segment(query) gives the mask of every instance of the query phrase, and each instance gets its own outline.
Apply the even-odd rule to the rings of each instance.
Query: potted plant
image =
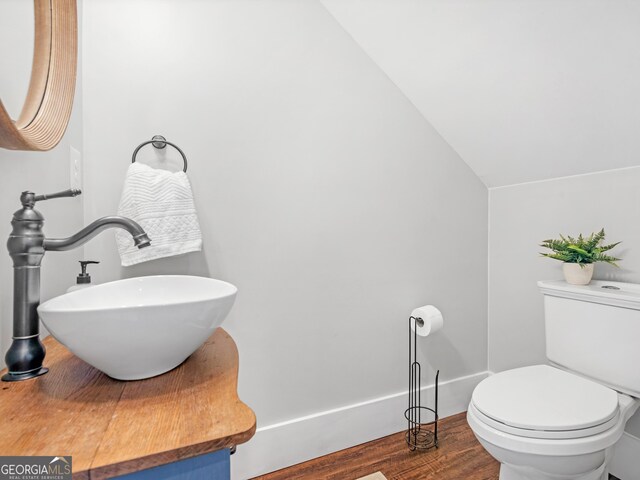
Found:
[[[591,280],[594,270],[594,262],[605,262],[617,267],[616,261],[621,259],[605,254],[621,242],[604,245],[602,244],[605,238],[605,230],[600,231],[585,238],[581,233],[577,238],[560,235],[560,239],[552,239],[544,240],[540,246],[550,249],[553,253],[541,253],[542,256],[558,260],[563,262],[563,273],[567,283],[575,285],[587,285]]]

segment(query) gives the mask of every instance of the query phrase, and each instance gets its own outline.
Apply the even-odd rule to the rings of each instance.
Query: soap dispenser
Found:
[[[99,264],[99,261],[79,261],[81,268],[81,273],[77,276],[76,285],[71,286],[67,291],[67,293],[91,286],[91,276],[87,272],[87,264]]]

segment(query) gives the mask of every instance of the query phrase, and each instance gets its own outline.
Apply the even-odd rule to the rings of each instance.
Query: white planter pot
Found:
[[[586,264],[581,267],[579,264],[571,263],[563,263],[563,271],[566,282],[575,285],[586,285],[590,283],[594,272],[594,264]]]

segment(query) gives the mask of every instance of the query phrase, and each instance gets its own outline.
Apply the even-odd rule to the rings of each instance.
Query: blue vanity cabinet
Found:
[[[230,450],[226,448],[215,452],[198,456],[172,463],[116,477],[112,477],[112,480],[230,480]]]

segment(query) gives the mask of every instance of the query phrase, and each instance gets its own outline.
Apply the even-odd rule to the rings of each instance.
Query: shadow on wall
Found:
[[[153,275],[191,275],[196,276],[211,277],[205,252],[201,251],[177,256],[159,259],[146,262],[121,269],[121,278],[128,278]]]
[[[617,247],[613,255],[623,260],[618,263],[619,267],[617,267],[604,263],[598,263],[595,268],[594,279],[599,279],[613,281],[630,281],[627,279],[635,273],[635,269],[625,268],[628,266],[622,261],[629,255],[630,249]]]
[[[446,325],[442,330],[426,338],[418,338],[418,353],[424,360],[418,359],[429,367],[429,371],[424,373],[426,376],[427,384],[433,383],[435,378],[435,372],[441,369],[441,381],[448,378],[446,371],[446,364],[465,365],[464,357],[459,353],[454,344],[446,335]]]

